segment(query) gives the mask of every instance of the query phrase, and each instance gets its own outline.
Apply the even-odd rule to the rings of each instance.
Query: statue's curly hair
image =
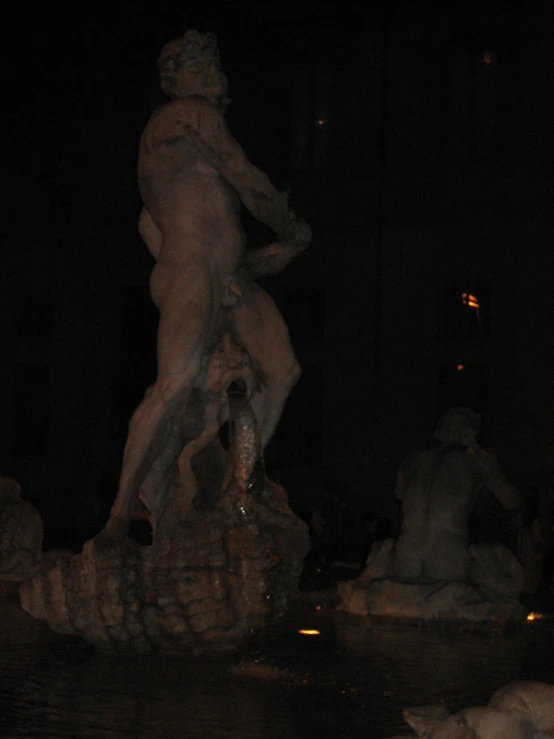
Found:
[[[195,30],[187,30],[184,35],[167,43],[162,49],[157,62],[158,69],[160,73],[162,90],[171,98],[176,86],[177,75],[180,69],[193,68],[206,62],[214,60],[219,63],[219,52],[217,46],[217,36],[213,33],[202,33]]]
[[[447,410],[440,419],[433,435],[442,442],[446,443],[459,442],[463,437],[467,431],[471,431],[476,435],[479,431],[481,423],[481,415],[468,408],[460,406],[456,406]]]

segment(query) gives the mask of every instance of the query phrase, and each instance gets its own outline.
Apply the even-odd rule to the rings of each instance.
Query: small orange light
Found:
[[[543,619],[544,615],[539,613],[531,612],[527,615],[527,621],[531,621]]]
[[[321,127],[325,126],[326,122],[324,119],[320,119],[317,121],[317,125]]]
[[[320,631],[313,629],[302,629],[298,631],[299,634],[304,635],[312,636],[316,635],[320,635]]]
[[[320,611],[321,610],[321,606],[319,605],[317,605],[316,608],[317,611]]]
[[[465,365],[463,364],[458,364],[456,368],[458,372],[459,371],[463,371],[465,369]]]
[[[463,304],[478,309],[480,308],[479,302],[477,297],[471,294],[466,293],[462,293],[461,296]]]

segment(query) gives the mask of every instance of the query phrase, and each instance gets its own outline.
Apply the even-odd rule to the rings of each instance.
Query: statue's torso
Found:
[[[429,526],[435,528],[461,532],[466,530],[467,521],[474,507],[479,492],[486,483],[486,453],[479,449],[463,448],[448,450],[440,448],[419,451],[408,462],[406,473],[406,484],[402,494],[403,517],[405,525]]]
[[[215,167],[206,161],[198,145],[202,135],[202,119],[193,99],[184,99],[167,104],[153,114],[141,138],[138,162],[138,181],[143,203],[164,238],[158,262],[175,265],[195,257],[203,261],[207,259],[218,269],[228,274],[237,268],[244,245],[244,238],[240,224],[240,206],[237,193],[223,178]]]

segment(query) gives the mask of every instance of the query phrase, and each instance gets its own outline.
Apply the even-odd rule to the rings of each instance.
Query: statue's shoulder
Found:
[[[169,119],[180,118],[183,123],[194,126],[198,125],[201,120],[221,118],[222,115],[218,108],[209,100],[201,96],[195,95],[184,97],[169,102],[164,105],[155,112],[153,117],[161,117]]]
[[[480,463],[492,465],[496,464],[496,458],[486,449],[480,446],[472,446],[468,448],[467,452],[480,462]]]
[[[142,142],[148,148],[163,143],[169,143],[188,138],[188,132],[194,131],[201,136],[207,132],[216,131],[219,127],[221,114],[215,105],[208,100],[199,96],[190,96],[185,98],[173,100],[158,108],[152,115],[143,133]]]
[[[162,122],[169,121],[180,121],[186,124],[203,115],[212,116],[217,114],[217,108],[208,100],[200,96],[189,96],[189,97],[172,100],[157,108],[151,116],[149,121],[149,125],[158,125]]]
[[[187,109],[200,111],[220,115],[218,107],[210,100],[200,95],[192,95],[173,101],[179,103]]]
[[[430,465],[435,467],[437,455],[435,449],[424,447],[413,451],[406,457],[404,459],[401,465],[401,471],[410,477],[417,476],[422,468],[426,468]]]
[[[488,479],[500,475],[500,468],[496,457],[487,450],[479,446],[471,448],[471,457],[474,468],[480,475]]]

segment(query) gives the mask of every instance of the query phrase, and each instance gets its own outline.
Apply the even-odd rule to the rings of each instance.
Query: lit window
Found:
[[[490,318],[490,285],[481,282],[470,289],[454,285],[445,288],[440,304],[439,327],[439,335],[442,340],[449,341],[475,341],[489,338]]]
[[[466,293],[462,293],[462,302],[466,305],[479,309],[479,305],[478,298],[471,294]]]
[[[471,308],[475,309],[478,322],[480,323],[480,315],[479,311],[480,309],[480,305],[477,297],[469,293],[462,293],[461,298],[462,296],[462,304]]]

